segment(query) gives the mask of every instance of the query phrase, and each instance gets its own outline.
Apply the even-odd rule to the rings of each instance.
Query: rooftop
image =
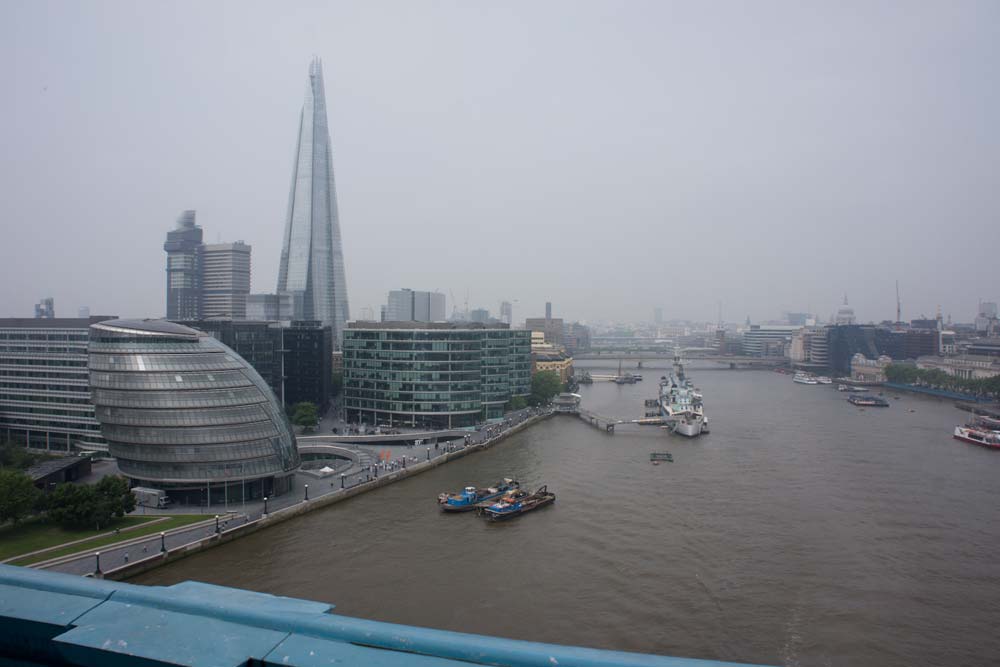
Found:
[[[186,338],[195,338],[202,334],[198,331],[189,327],[162,319],[146,319],[140,320],[114,319],[93,324],[92,327],[96,329],[118,333],[124,333],[146,335],[165,335]]]
[[[456,322],[434,322],[400,321],[375,322],[363,321],[356,321],[347,323],[347,329],[364,330],[471,330],[494,329],[510,329],[509,325],[502,323]]]
[[[75,456],[61,458],[43,461],[27,469],[25,472],[34,482],[66,468],[70,468],[87,460],[86,458]]]

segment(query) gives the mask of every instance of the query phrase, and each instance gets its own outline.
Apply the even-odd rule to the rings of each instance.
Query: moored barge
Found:
[[[476,509],[477,504],[497,498],[513,490],[519,489],[519,483],[511,478],[506,478],[492,486],[484,488],[478,488],[471,486],[465,487],[460,493],[441,493],[438,497],[438,502],[444,512],[464,512]]]
[[[547,486],[543,486],[536,491],[522,498],[509,498],[505,497],[496,502],[480,508],[479,513],[489,521],[499,521],[508,519],[555,502],[555,494],[547,491]]]

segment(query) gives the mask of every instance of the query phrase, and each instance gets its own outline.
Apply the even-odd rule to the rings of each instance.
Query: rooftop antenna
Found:
[[[897,279],[896,282],[896,292],[897,310],[897,314],[896,321],[897,323],[901,322],[901,305],[899,291],[899,284]]]

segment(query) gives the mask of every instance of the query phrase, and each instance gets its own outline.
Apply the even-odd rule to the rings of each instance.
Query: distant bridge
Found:
[[[685,351],[682,355],[683,362],[701,361],[728,365],[729,368],[748,367],[775,368],[789,365],[789,359],[782,357],[760,357],[721,355],[697,351]],[[670,360],[674,359],[674,353],[634,351],[610,351],[606,352],[593,352],[574,355],[574,361],[597,360],[614,360],[633,361],[660,360]]]

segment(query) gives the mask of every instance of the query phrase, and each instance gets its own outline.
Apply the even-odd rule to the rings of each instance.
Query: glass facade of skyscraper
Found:
[[[336,345],[342,338],[342,331],[349,317],[345,272],[334,180],[332,150],[328,124],[321,62],[316,58],[309,67],[309,83],[301,113],[277,287],[277,294],[290,293],[296,310],[287,319],[302,320],[317,320],[332,327]]]
[[[530,392],[530,332],[509,329],[502,325],[486,325],[470,323],[440,323],[386,322],[381,324],[353,323],[345,331],[343,350],[344,360],[344,406],[347,419],[355,422],[433,428],[455,428],[472,426],[484,420],[502,417],[505,404],[514,396],[527,396]]]
[[[215,338],[185,326],[160,320],[112,320],[90,326],[89,364],[92,398],[104,437],[123,474],[142,484],[175,492],[194,490],[196,497],[215,484],[219,494],[226,485],[248,489],[251,496],[283,493],[289,488],[291,475],[300,461],[289,421],[271,389],[249,363]]]

